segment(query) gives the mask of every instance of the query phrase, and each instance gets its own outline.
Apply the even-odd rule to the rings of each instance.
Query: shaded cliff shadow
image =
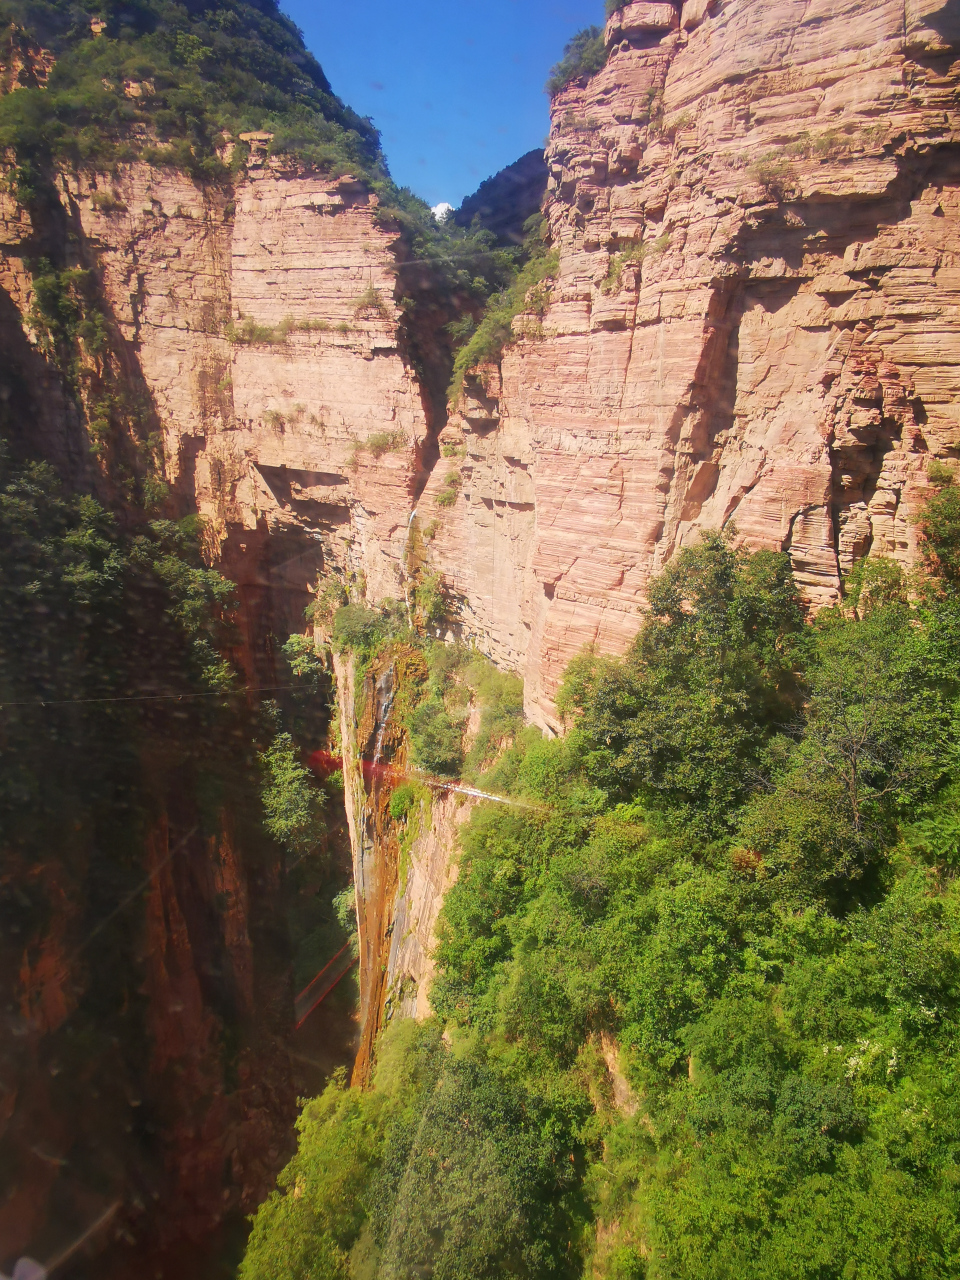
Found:
[[[675,455],[673,483],[686,481],[677,518],[680,524],[695,520],[715,490],[720,474],[718,451],[722,450],[722,441],[734,425],[739,373],[739,331],[746,304],[745,292],[737,286],[728,286],[715,291],[708,310],[706,330],[687,405],[678,417],[673,430]]]
[[[289,684],[289,668],[280,650],[291,634],[303,632],[305,624],[304,612],[312,598],[311,589],[326,566],[320,539],[301,528],[270,529],[262,516],[253,530],[231,524],[220,552],[219,570],[237,586],[239,600],[238,623],[241,643],[234,657],[243,668],[250,684],[266,686]]]
[[[78,407],[65,393],[59,373],[29,342],[23,328],[20,312],[6,291],[0,289],[0,432],[7,441],[13,461],[43,460],[51,464],[71,488],[87,488],[89,483],[89,457],[86,433]]]
[[[19,1090],[16,1114],[4,1137],[20,1142],[37,1231],[21,1220],[15,1237],[0,1233],[0,1269],[9,1270],[8,1248],[49,1258],[96,1217],[106,1196],[122,1199],[118,1215],[127,1243],[112,1230],[91,1243],[90,1257],[69,1265],[75,1276],[215,1275],[199,1255],[214,1252],[274,1182],[296,1109],[286,1039],[292,1029],[289,944],[281,894],[280,850],[262,831],[254,726],[239,711],[207,749],[204,693],[194,701],[157,703],[130,732],[129,775],[111,774],[109,794],[88,822],[97,837],[72,857],[76,812],[57,811],[67,836],[42,848],[46,915],[36,924],[37,943],[56,965],[66,1015],[16,1021],[10,1039],[19,1055],[7,1076]],[[128,534],[150,518],[140,483],[153,467],[150,439],[162,426],[134,339],[127,339],[105,292],[95,244],[84,236],[78,213],[48,199],[33,211],[41,231],[21,248],[28,270],[82,267],[105,339],[101,350],[83,353],[95,367],[83,399],[109,404],[106,446],[95,460],[72,365],[61,368],[30,345],[12,297],[0,291],[0,427],[9,431],[13,453],[52,462],[70,488],[96,491]],[[272,665],[275,628],[282,638],[299,630],[316,548],[309,539],[265,557],[270,597],[263,646]],[[156,615],[132,607],[127,635],[158,633]],[[8,965],[16,1010],[29,997],[19,962]],[[49,733],[43,764],[45,785],[56,764],[57,733]],[[86,939],[96,929],[95,944],[74,952],[74,933]],[[166,505],[168,515],[180,515],[189,504],[173,497]],[[39,882],[24,870],[14,888]],[[284,573],[282,555],[303,564]],[[14,850],[7,841],[3,851],[9,867]]]
[[[922,19],[947,41],[952,45],[960,44],[960,0],[946,0],[940,8],[924,14]]]

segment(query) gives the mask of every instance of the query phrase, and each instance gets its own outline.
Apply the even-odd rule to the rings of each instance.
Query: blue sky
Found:
[[[303,30],[307,45],[320,61],[336,93],[362,115],[369,115],[382,133],[384,149],[395,181],[410,188],[433,205],[445,200],[457,206],[481,181],[544,141],[548,128],[548,102],[542,88],[552,64],[561,57],[564,44],[581,27],[603,21],[603,0],[381,0],[281,0],[281,6]]]

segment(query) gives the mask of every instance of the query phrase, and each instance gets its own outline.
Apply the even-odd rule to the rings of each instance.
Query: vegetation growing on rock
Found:
[[[394,1026],[385,1038],[374,1092],[357,1096],[335,1085],[304,1113],[300,1152],[255,1226],[243,1280],[304,1276],[287,1258],[323,1254],[322,1276],[582,1276],[684,1280],[824,1275],[949,1277],[960,1262],[955,1146],[960,1127],[953,1066],[960,1027],[960,893],[956,890],[960,680],[957,491],[946,471],[920,519],[926,570],[909,581],[893,562],[871,561],[850,581],[844,605],[803,621],[786,555],[739,551],[716,533],[684,551],[650,587],[650,611],[624,659],[578,658],[563,685],[568,732],[554,742],[514,725],[482,784],[523,800],[522,807],[480,805],[463,830],[459,876],[443,908],[431,1024]],[[305,1205],[306,1189],[324,1177],[361,1109],[367,1118],[366,1165],[335,1211]]]
[[[46,86],[22,88],[0,100],[0,144],[15,149],[20,167],[34,169],[48,160],[107,169],[147,147],[148,158],[179,165],[211,179],[227,173],[218,153],[227,137],[258,130],[273,131],[275,149],[294,151],[312,163],[384,177],[377,130],[337,99],[315,58],[306,51],[296,27],[271,0],[185,7],[168,0],[150,0],[133,7],[27,0],[2,0],[0,21],[18,24],[57,56]],[[146,126],[151,136],[138,143],[137,126]]]
[[[531,223],[524,244],[525,263],[508,286],[490,297],[478,323],[459,329],[458,336],[462,343],[456,351],[453,366],[453,378],[447,395],[452,404],[456,402],[462,390],[465,376],[470,370],[487,361],[498,358],[502,350],[518,336],[514,331],[513,322],[520,313],[527,311],[543,316],[548,302],[547,283],[558,271],[559,256],[547,247],[545,221],[538,216]],[[449,500],[450,505],[455,499],[455,493]]]
[[[552,68],[546,87],[547,94],[554,96],[568,84],[585,76],[591,76],[603,68],[607,60],[607,52],[604,42],[602,28],[592,25],[576,33],[565,45],[563,59]]]
[[[491,294],[508,286],[516,274],[518,251],[486,231],[437,222],[426,203],[391,180],[374,124],[350,110],[335,96],[317,60],[305,49],[299,32],[273,0],[233,0],[226,4],[205,3],[187,8],[170,0],[146,0],[132,8],[53,0],[0,0],[0,21],[25,30],[56,55],[45,82],[24,85],[0,97],[0,149],[14,160],[10,181],[26,206],[57,204],[55,175],[58,168],[115,176],[119,166],[136,159],[184,170],[202,184],[226,185],[243,169],[249,149],[240,134],[265,133],[269,154],[335,177],[349,174],[366,182],[379,199],[377,218],[383,225],[400,229],[405,245],[398,277],[398,298],[405,313],[425,309],[430,322],[409,328],[410,355],[419,369],[447,381],[452,353],[443,325],[463,317],[476,318]],[[270,327],[249,319],[229,327],[227,336],[237,343],[283,343],[292,332],[326,328],[322,323],[285,321]],[[372,286],[355,302],[359,316],[389,316],[390,309]],[[96,193],[101,212],[120,211],[123,202],[106,192]],[[438,336],[425,340],[419,329]]]

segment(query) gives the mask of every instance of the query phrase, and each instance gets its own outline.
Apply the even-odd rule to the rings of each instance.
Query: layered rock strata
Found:
[[[606,25],[609,59],[602,72],[557,94],[547,155],[551,174],[545,207],[560,265],[546,304],[514,324],[520,337],[496,366],[477,370],[443,436],[450,457],[436,469],[418,509],[432,536],[431,554],[461,602],[465,627],[491,655],[525,674],[529,712],[545,726],[556,724],[552,702],[564,665],[583,644],[620,651],[636,632],[647,579],[703,527],[732,528],[751,545],[789,550],[804,597],[815,608],[836,599],[840,577],[863,554],[885,554],[909,565],[916,555],[911,513],[924,493],[927,456],[957,456],[960,348],[960,115],[957,96],[960,18],[929,1],[827,4],[800,0],[630,3]],[[460,474],[455,506],[435,506],[452,470]]]
[[[397,233],[378,224],[378,199],[356,180],[310,176],[268,160],[256,136],[244,179],[231,189],[203,189],[180,173],[135,164],[108,181],[64,178],[64,195],[119,329],[135,355],[160,420],[166,476],[181,503],[206,518],[211,556],[242,589],[248,655],[264,651],[269,631],[281,636],[302,628],[302,611],[319,571],[335,571],[375,600],[404,595],[402,559],[414,490],[429,429],[419,386],[403,353],[395,301]],[[29,312],[29,281],[21,290]]]
[[[271,681],[277,644],[303,627],[303,610],[319,572],[334,570],[374,599],[403,594],[402,555],[427,422],[416,381],[401,353],[394,294],[396,232],[378,226],[376,199],[354,181],[315,178],[268,164],[254,138],[251,165],[232,189],[202,188],[176,172],[134,164],[105,180],[62,174],[44,209],[21,206],[11,183],[0,195],[0,411],[16,436],[17,451],[52,461],[71,486],[96,490],[123,514],[125,496],[108,450],[159,447],[175,510],[205,516],[209,558],[240,584],[244,641],[238,650],[252,680]],[[131,940],[110,981],[132,983],[136,1045],[117,1042],[103,1060],[83,1059],[85,1106],[63,1106],[76,1082],[55,1079],[58,1041],[78,1030],[77,999],[90,997],[86,953],[79,955],[85,883],[59,884],[56,857],[40,868],[8,867],[44,894],[51,909],[26,936],[8,939],[11,1053],[5,1054],[0,1127],[18,1191],[0,1202],[0,1248],[5,1259],[28,1249],[49,1257],[105,1211],[109,1220],[94,1245],[112,1241],[120,1274],[148,1243],[156,1268],[180,1266],[163,1252],[207,1238],[223,1220],[250,1211],[267,1192],[287,1153],[296,1088],[284,1037],[293,1029],[290,980],[283,952],[281,868],[250,831],[232,832],[230,815],[220,815],[212,838],[168,836],[166,819],[143,839],[143,894],[120,919]],[[38,280],[52,261],[80,271],[104,325],[105,345],[80,352],[78,377],[60,367],[45,324]],[[111,390],[122,393],[131,440],[98,439],[94,426]],[[88,1147],[108,1169],[96,1196],[76,1172]]]
[[[454,792],[435,789],[428,807],[424,801],[415,819],[415,834],[401,861],[397,895],[393,906],[389,953],[386,963],[385,1017],[428,1018],[432,1013],[429,997],[434,974],[438,918],[447,892],[457,877],[457,859],[452,855],[458,846],[459,829],[469,819],[477,800]]]
[[[607,23],[607,67],[557,94],[547,155],[551,175],[545,207],[560,265],[548,296],[514,326],[519,339],[495,367],[476,371],[442,442],[465,451],[436,467],[417,509],[432,561],[461,603],[462,627],[494,658],[524,673],[531,715],[554,726],[553,699],[562,667],[584,643],[619,651],[635,632],[647,579],[704,526],[733,526],[750,544],[788,549],[805,597],[813,607],[835,600],[841,575],[863,554],[890,554],[909,564],[915,553],[910,514],[924,490],[925,455],[952,456],[957,438],[957,74],[953,59],[957,19],[930,0],[825,6],[803,0],[634,2]],[[397,234],[380,224],[376,198],[353,180],[328,181],[267,159],[263,137],[250,136],[251,161],[236,189],[203,191],[184,176],[135,165],[108,183],[65,179],[70,206],[160,415],[168,474],[179,495],[210,520],[212,548],[245,593],[248,654],[265,653],[274,634],[298,627],[308,585],[325,566],[352,576],[370,600],[406,594],[403,553],[412,503],[427,475],[434,389],[420,388],[404,345],[396,302]],[[454,469],[461,486],[453,507],[434,502]],[[29,284],[12,282],[20,313],[30,309]]]
[[[210,555],[242,588],[245,661],[252,677],[271,674],[275,641],[298,629],[316,575],[334,570],[371,603],[409,592],[404,560],[412,520],[455,602],[459,630],[500,663],[524,674],[530,716],[556,728],[553,699],[564,665],[583,644],[620,652],[635,635],[649,577],[704,527],[728,527],[751,545],[787,549],[811,607],[835,600],[841,575],[864,554],[888,554],[909,565],[916,553],[911,514],[924,492],[928,456],[956,458],[960,444],[960,150],[955,6],[930,0],[718,0],[628,4],[607,24],[608,65],[555,98],[545,208],[560,266],[514,326],[517,339],[498,362],[472,372],[457,410],[444,425],[414,372],[397,303],[398,238],[362,184],[310,174],[267,157],[263,137],[249,136],[250,162],[232,187],[203,188],[175,171],[127,165],[109,179],[61,175],[59,222],[42,230],[7,190],[0,197],[0,396],[37,452],[98,483],[82,417],[41,348],[31,264],[57,234],[99,281],[117,367],[142,396],[178,506],[206,517]],[[276,1114],[289,1104],[275,1043],[228,1091],[213,1059],[217,1032],[197,976],[189,912],[227,901],[220,951],[233,976],[237,1009],[251,1009],[250,889],[225,831],[214,847],[196,848],[208,880],[193,889],[160,867],[148,899],[150,1056],[143,1080],[179,1073],[169,1009],[180,1004],[190,1048],[203,1047],[194,1076],[170,1093],[171,1204],[199,1196],[197,1229],[217,1215],[214,1167],[234,1161],[226,1202],[246,1208],[277,1162]],[[345,770],[360,904],[366,1071],[372,1036],[388,1008],[422,1012],[437,908],[451,876],[448,854],[461,812],[454,801],[435,801],[433,829],[405,854],[385,815],[386,789],[366,789],[356,761]],[[47,1035],[70,1014],[60,973],[70,911],[66,905],[24,961],[17,986],[37,1063]],[[401,732],[389,729],[388,681],[367,691],[366,711],[345,707],[343,737],[359,752],[403,754]],[[43,82],[42,52],[16,43],[4,87]],[[42,1204],[54,1177],[42,1150],[31,1194]],[[161,862],[166,836],[157,829],[146,855]],[[282,1002],[281,987],[264,978],[265,1001]],[[189,1100],[198,1089],[213,1099],[202,1115]]]

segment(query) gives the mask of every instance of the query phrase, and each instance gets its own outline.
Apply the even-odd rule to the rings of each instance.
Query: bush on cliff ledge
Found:
[[[467,372],[486,361],[496,358],[505,346],[515,339],[513,324],[516,317],[528,307],[537,306],[537,299],[532,296],[536,288],[556,273],[559,265],[559,255],[555,253],[544,253],[529,260],[510,286],[491,298],[477,328],[455,355],[452,381],[447,395],[452,404],[459,398]]]
[[[552,69],[546,85],[546,91],[552,98],[568,84],[582,77],[592,76],[606,65],[607,52],[604,42],[602,29],[595,25],[583,29],[574,35],[564,47],[564,56]]]
[[[314,151],[328,164],[375,177],[385,177],[377,130],[337,99],[316,59],[304,48],[299,32],[273,0],[201,4],[188,9],[170,0],[148,0],[122,9],[65,0],[0,0],[0,23],[16,23],[57,55],[46,86],[22,88],[0,99],[0,145],[15,148],[20,166],[35,168],[47,159],[106,168],[153,145],[155,158],[212,178],[224,172],[216,152],[227,134],[268,129]],[[98,35],[90,24],[98,20],[106,24]],[[148,132],[138,139],[137,126]]]

